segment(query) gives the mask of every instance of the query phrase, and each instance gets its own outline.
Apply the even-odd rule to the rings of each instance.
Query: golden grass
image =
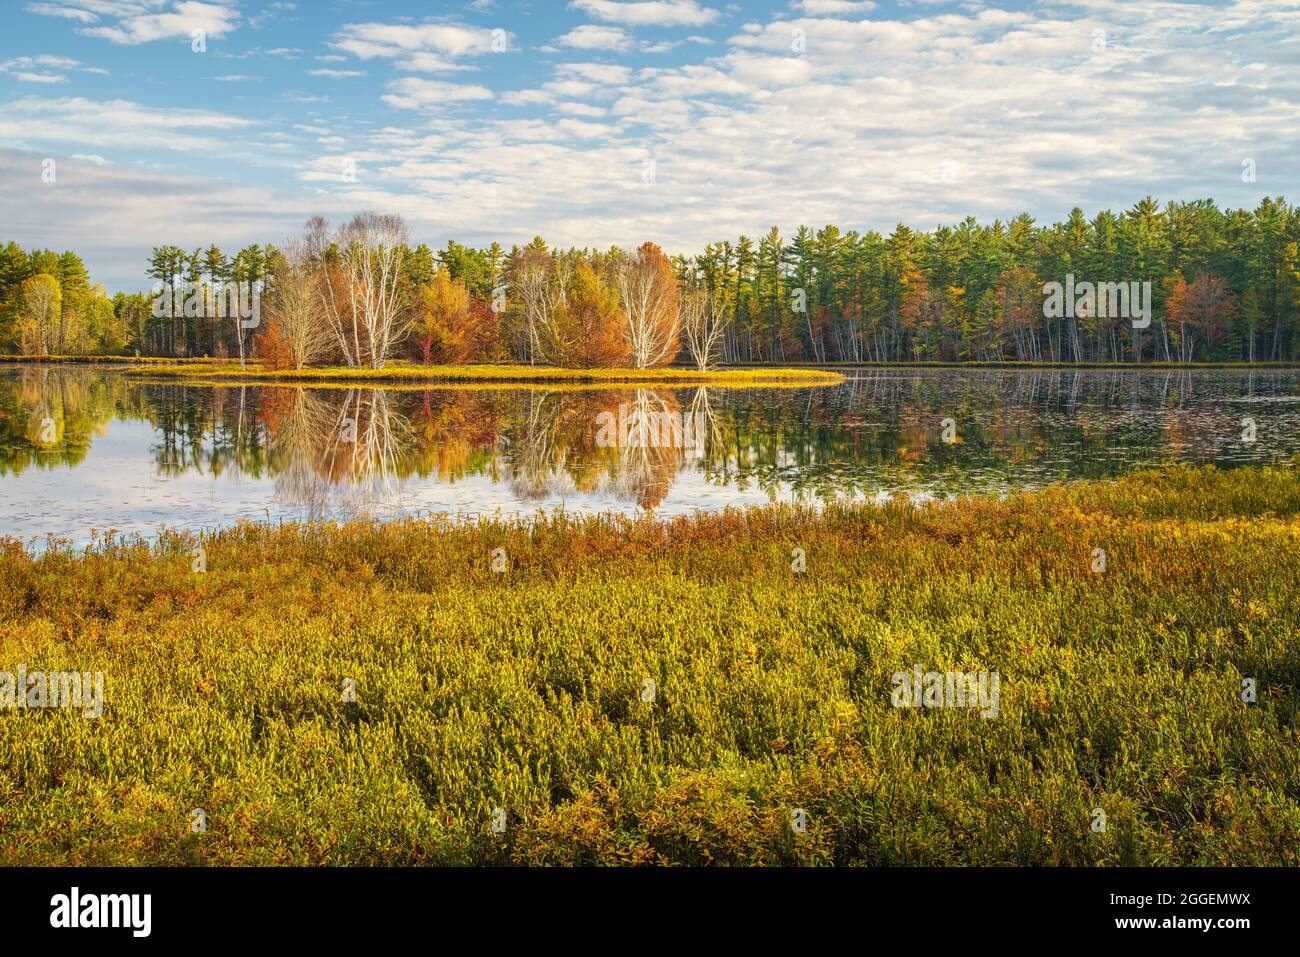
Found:
[[[298,383],[327,382],[410,382],[414,383],[475,382],[672,383],[722,385],[747,385],[771,383],[834,384],[844,380],[840,373],[811,369],[724,369],[705,372],[681,368],[635,369],[572,369],[542,366],[512,365],[422,365],[406,363],[393,363],[380,370],[338,367],[273,370],[251,364],[242,370],[236,365],[195,363],[175,366],[149,366],[146,375],[201,379],[211,382],[242,381]]]
[[[158,542],[103,540],[86,553],[55,547],[38,556],[0,540],[0,668],[103,671],[107,708],[95,721],[65,710],[0,712],[0,862],[16,864],[635,864],[1300,864],[1300,476],[1295,469],[1178,469],[1015,496],[926,505],[774,507],[663,522],[555,516],[532,523],[413,521],[296,526],[244,525],[202,536],[166,535]],[[933,670],[998,671],[1000,713],[891,707],[891,674],[919,664]],[[194,807],[207,810],[207,833],[189,831]],[[205,548],[206,572],[192,572],[192,549]],[[1093,571],[1093,549],[1107,550],[1106,573]],[[507,812],[504,834],[490,827],[496,807]],[[803,834],[789,827],[795,809],[807,813]],[[343,679],[355,680],[356,702],[342,700]],[[505,572],[491,568],[495,548],[504,549]],[[792,569],[794,548],[805,553],[806,571]],[[1248,678],[1258,700],[1241,699]]]

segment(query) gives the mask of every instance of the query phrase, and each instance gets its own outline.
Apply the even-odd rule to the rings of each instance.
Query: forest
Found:
[[[1263,199],[1254,210],[1222,210],[1210,199],[1161,204],[1148,196],[1121,214],[1103,210],[1090,220],[1076,207],[1064,221],[1042,227],[1026,214],[982,225],[973,217],[923,233],[900,224],[889,234],[802,226],[787,238],[775,227],[761,236],[714,242],[695,255],[669,255],[649,241],[634,250],[552,247],[540,237],[521,247],[413,244],[401,217],[363,213],[334,230],[317,216],[300,236],[278,245],[252,245],[229,255],[215,244],[189,251],[175,245],[155,246],[146,267],[155,291],[107,296],[75,253],[0,245],[0,350],[27,355],[128,355],[254,359],[273,369],[329,365],[377,369],[393,358],[436,363],[513,362],[583,368],[652,368],[681,362],[704,369],[723,364],[965,362],[1092,363],[1147,362],[1282,362],[1300,359],[1300,210],[1279,197]],[[1063,315],[1044,308],[1045,286],[1068,278],[1095,283],[1151,283],[1151,322],[1144,327],[1086,304]],[[233,282],[260,290],[262,313],[252,325],[179,308],[157,313],[154,293],[193,287],[217,292]]]

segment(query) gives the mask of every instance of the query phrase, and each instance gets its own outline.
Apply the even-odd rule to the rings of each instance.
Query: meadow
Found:
[[[779,506],[664,521],[550,516],[528,523],[426,519],[341,525],[242,525],[198,537],[172,532],[153,543],[104,535],[86,552],[0,541],[0,668],[103,671],[106,705],[96,720],[68,710],[0,710],[0,862],[12,864],[720,864],[960,865],[1300,864],[1300,476],[1293,467],[1225,470],[1180,467],[1005,497],[806,508]],[[891,706],[891,673],[922,668],[999,674],[999,712]],[[206,811],[206,831],[191,828],[193,809]]]

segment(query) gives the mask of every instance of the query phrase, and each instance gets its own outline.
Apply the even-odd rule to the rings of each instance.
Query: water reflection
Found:
[[[32,466],[54,467],[76,465],[84,459],[93,439],[102,434],[117,410],[116,391],[100,376],[87,376],[50,368],[31,368],[0,379],[0,475],[17,474]]]
[[[1172,460],[1229,464],[1292,461],[1300,447],[1300,371],[860,371],[840,386],[809,389],[623,388],[384,388],[206,387],[143,381],[114,371],[23,366],[0,373],[0,534],[84,536],[85,524],[149,531],[159,523],[215,525],[240,517],[319,518],[435,511],[528,513],[536,508],[679,512],[766,501],[880,495],[899,490],[936,495],[999,490],[1064,478],[1113,476],[1127,469]],[[1255,442],[1242,440],[1245,419],[1254,422]],[[941,421],[954,422],[953,442],[944,442]]]
[[[368,514],[374,507],[398,504],[401,480],[407,473],[403,464],[411,444],[411,423],[394,406],[390,393],[376,389],[349,389],[338,393],[301,389],[268,390],[260,411],[268,433],[277,502],[302,508],[305,517],[320,518],[340,512],[351,515]]]

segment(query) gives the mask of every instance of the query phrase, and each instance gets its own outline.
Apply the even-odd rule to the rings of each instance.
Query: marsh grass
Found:
[[[670,383],[724,385],[750,385],[768,383],[793,383],[803,385],[833,385],[845,380],[840,373],[815,369],[765,368],[720,369],[704,372],[693,369],[673,367],[646,369],[595,368],[583,369],[507,364],[422,365],[408,362],[393,362],[380,369],[335,367],[292,369],[270,369],[251,364],[245,369],[226,363],[166,365],[149,365],[140,373],[153,377],[168,377],[214,381],[236,381],[290,383],[335,382],[383,382],[444,383],[477,382]]]
[[[1300,480],[1294,469],[1176,469],[1016,496],[926,505],[775,507],[668,521],[547,516],[529,524],[430,520],[280,527],[249,524],[203,536],[207,574],[190,573],[191,536],[167,533],[156,544],[104,536],[85,553],[58,546],[33,555],[14,540],[0,543],[0,668],[103,670],[106,710],[98,721],[61,711],[0,711],[0,860],[12,864],[645,864],[1299,864]],[[891,708],[889,675],[918,663],[932,670],[998,671],[1001,713]],[[193,807],[208,811],[208,833],[189,833]],[[501,546],[509,559],[505,575],[492,572],[490,551]],[[1258,704],[1241,702],[1242,678],[1256,679]],[[507,809],[507,832],[491,833],[492,808]],[[1108,552],[1106,575],[1090,570],[1094,547]],[[790,830],[792,809],[807,810],[807,832]],[[792,548],[807,552],[807,572],[791,572]],[[356,680],[357,703],[341,702],[343,678]],[[1106,832],[1091,832],[1092,808],[1106,810]],[[640,700],[645,677],[656,683],[654,703]]]
[[[0,354],[0,366],[6,363],[15,365],[40,364],[107,365],[146,365],[179,366],[189,364],[200,364],[210,365],[219,364],[223,360],[185,358],[97,355],[38,355]]]

